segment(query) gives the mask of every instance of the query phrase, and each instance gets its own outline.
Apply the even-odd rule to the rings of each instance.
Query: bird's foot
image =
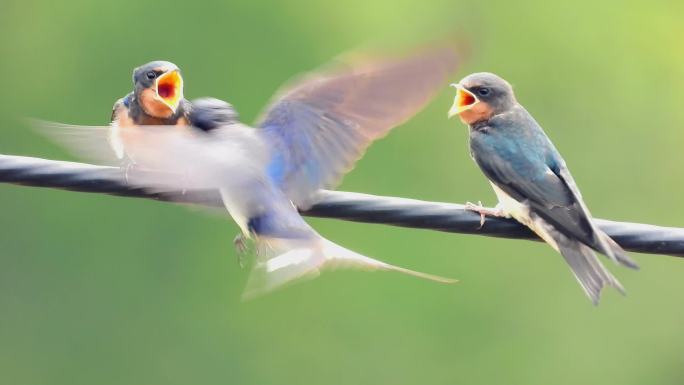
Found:
[[[245,268],[246,257],[248,253],[249,249],[248,242],[247,238],[245,237],[243,233],[238,233],[235,237],[233,241],[237,256],[237,261],[240,268]]]
[[[477,204],[470,202],[466,202],[465,207],[466,210],[472,211],[476,212],[480,214],[480,229],[484,226],[486,215],[497,217],[505,217],[506,215],[501,207],[498,204],[496,207],[492,208],[482,206],[482,202],[479,200]]]

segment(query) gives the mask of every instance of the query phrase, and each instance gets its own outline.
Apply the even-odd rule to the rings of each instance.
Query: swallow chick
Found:
[[[133,69],[133,80],[134,90],[130,93],[116,102],[112,110],[111,125],[109,142],[118,159],[124,159],[126,144],[134,136],[137,128],[144,125],[188,125],[188,115],[190,111],[189,102],[184,98],[183,89],[184,84],[180,69],[173,63],[166,61],[153,61]]]
[[[624,294],[624,289],[618,281],[600,262],[595,252],[603,254],[619,264],[634,269],[638,268],[621,247],[597,227],[564,160],[534,118],[517,102],[511,84],[493,73],[475,73],[464,78],[457,84],[453,84],[457,91],[454,103],[449,112],[449,117],[458,115],[463,123],[469,126],[469,142],[471,156],[491,183],[499,202],[495,211],[471,205],[471,209],[484,214],[512,217],[528,227],[563,256],[586,294],[594,304],[598,304],[601,291],[605,286],[611,286]]]
[[[367,257],[336,244],[317,233],[300,215],[297,209],[304,209],[314,203],[319,189],[336,187],[344,174],[351,170],[372,142],[388,134],[390,130],[408,120],[425,106],[444,85],[457,62],[451,49],[443,47],[418,52],[399,58],[381,58],[347,63],[299,78],[280,90],[254,127],[241,123],[231,105],[216,99],[206,98],[192,101],[187,118],[190,127],[174,124],[146,125],[145,121],[138,121],[123,147],[127,157],[134,159],[137,166],[128,178],[130,184],[153,191],[183,190],[187,191],[218,190],[228,212],[237,224],[245,238],[253,241],[257,250],[256,259],[243,298],[253,298],[298,280],[317,276],[322,271],[335,268],[394,271],[439,282],[451,283],[455,280],[418,272]],[[103,128],[42,123],[52,131],[91,137],[79,141],[61,140],[77,152],[97,159],[101,152],[98,137]]]

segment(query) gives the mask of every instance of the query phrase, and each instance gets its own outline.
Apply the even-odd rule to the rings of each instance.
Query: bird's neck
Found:
[[[184,110],[182,104],[176,112],[168,117],[156,117],[149,114],[143,109],[139,102],[138,98],[134,98],[131,102],[129,113],[130,119],[137,125],[177,125],[184,116]]]
[[[470,130],[473,131],[482,131],[486,129],[489,125],[489,119],[484,119],[486,120],[481,120],[472,124],[469,125]]]
[[[488,118],[477,121],[469,125],[471,131],[482,131],[490,129],[495,129],[503,125],[507,127],[507,123],[522,115],[527,114],[526,110],[519,105],[517,105],[512,108],[494,114]]]

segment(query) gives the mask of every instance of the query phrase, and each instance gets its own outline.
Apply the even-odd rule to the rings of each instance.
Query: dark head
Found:
[[[449,112],[449,118],[457,114],[465,124],[471,125],[489,119],[493,116],[507,111],[517,104],[511,85],[506,81],[495,74],[482,72],[471,74],[464,78],[457,84],[452,84],[457,90],[457,94],[453,105]]]
[[[133,81],[135,88],[135,96],[144,112],[148,115],[155,118],[168,118],[174,115],[178,109],[183,99],[183,80],[180,73],[180,69],[174,64],[166,61],[154,61],[136,68],[133,73]]]

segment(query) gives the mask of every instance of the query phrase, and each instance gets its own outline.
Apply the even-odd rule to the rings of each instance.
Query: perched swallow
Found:
[[[180,70],[175,64],[165,61],[153,61],[134,69],[133,76],[134,90],[130,93],[116,102],[112,110],[110,137],[110,144],[119,160],[125,158],[125,149],[129,134],[141,125],[179,125],[183,126],[188,124],[189,103],[183,96],[183,81]]]
[[[510,84],[496,75],[489,73],[476,73],[466,77],[456,84],[457,93],[448,117],[456,115],[469,126],[470,150],[472,157],[490,181],[499,201],[495,211],[471,204],[471,209],[484,214],[512,217],[531,229],[563,256],[587,295],[594,304],[598,303],[601,291],[607,284],[624,293],[624,289],[615,277],[601,264],[594,251],[604,254],[620,264],[634,269],[638,268],[619,245],[596,226],[564,161],[541,127],[527,111],[517,102]]]
[[[434,48],[401,58],[368,60],[349,64],[342,68],[305,76],[279,93],[255,128],[242,124],[230,104],[210,98],[193,101],[188,119],[197,129],[167,125],[138,126],[125,145],[125,153],[135,159],[137,167],[129,175],[129,182],[140,187],[157,190],[174,189],[195,190],[216,189],[220,191],[226,208],[245,236],[254,241],[257,258],[244,295],[248,298],[268,292],[297,279],[315,276],[325,269],[338,267],[395,271],[440,282],[455,282],[449,279],[413,271],[373,259],[346,249],[322,237],[302,219],[297,210],[313,203],[318,189],[335,187],[343,175],[351,169],[370,144],[413,116],[427,104],[443,85],[456,64],[452,50],[444,48]],[[52,128],[62,128],[74,133],[74,127],[53,124]],[[92,127],[76,129],[81,133],[99,131]],[[77,144],[77,151],[88,144],[82,141]]]

